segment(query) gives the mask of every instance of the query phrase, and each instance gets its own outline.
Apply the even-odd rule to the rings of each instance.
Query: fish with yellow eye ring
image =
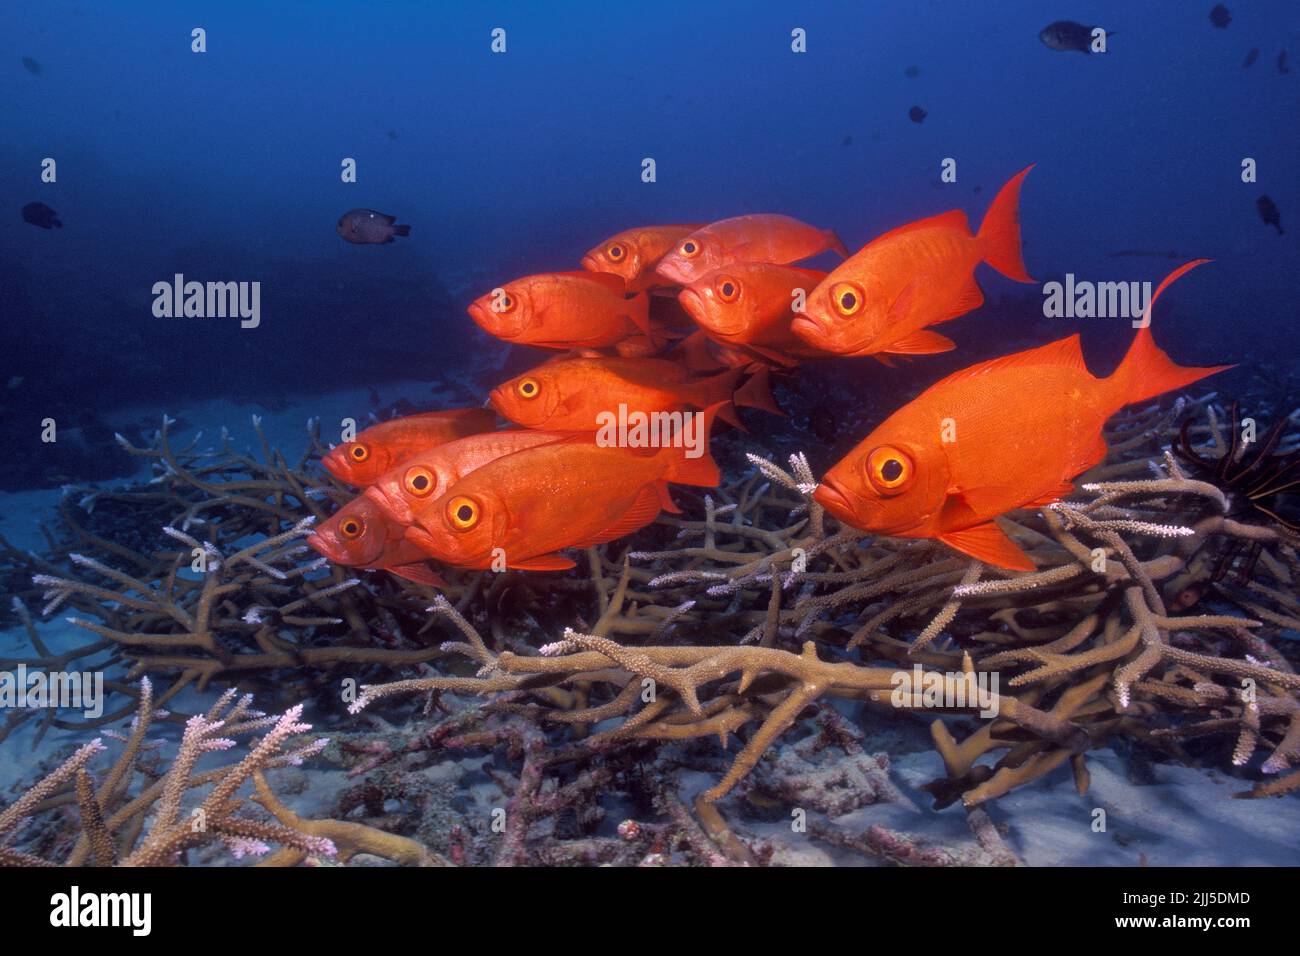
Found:
[[[619,276],[624,280],[627,291],[633,293],[668,284],[654,272],[660,260],[688,235],[702,228],[703,224],[636,227],[621,232],[589,250],[581,260],[582,267],[588,271],[607,273]]]
[[[407,538],[431,557],[457,567],[483,569],[502,566],[530,570],[567,570],[575,565],[559,551],[596,545],[628,535],[650,523],[663,510],[678,512],[668,492],[669,482],[714,488],[720,480],[717,466],[706,450],[699,458],[690,458],[682,447],[635,448],[598,446],[589,435],[527,449],[492,461],[461,479],[407,530]],[[716,407],[705,411],[705,435]]]
[[[360,487],[367,486],[398,465],[422,451],[468,435],[491,431],[496,425],[496,416],[492,411],[484,408],[467,408],[422,413],[397,418],[374,425],[357,434],[355,440],[335,446],[322,458],[322,464],[329,473],[343,482]]]
[[[1036,565],[993,521],[1015,508],[1044,506],[1071,492],[1073,478],[1104,460],[1107,450],[1101,429],[1110,417],[1124,407],[1185,386],[1231,366],[1181,367],[1156,346],[1149,325],[1141,327],[1120,366],[1106,379],[1091,375],[1084,362],[1078,335],[970,367],[944,378],[888,418],[825,475],[812,497],[833,515],[852,527],[889,536],[937,539],[968,555],[999,567],[1029,571]],[[1169,283],[1206,260],[1196,260],[1177,269],[1156,288],[1146,315]]]
[[[314,530],[307,538],[307,545],[335,564],[373,570],[385,570],[405,579],[435,587],[445,587],[445,582],[429,562],[429,555],[404,536],[408,526],[392,519],[372,498],[362,495],[352,500]]]

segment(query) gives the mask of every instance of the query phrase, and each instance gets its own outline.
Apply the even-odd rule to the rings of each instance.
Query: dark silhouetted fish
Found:
[[[1286,74],[1290,72],[1288,65],[1288,52],[1284,49],[1279,54],[1277,61],[1277,66],[1279,73]]]
[[[396,130],[389,129],[387,136],[390,140],[398,140],[398,134]]]
[[[22,207],[21,213],[24,221],[44,229],[62,228],[63,224],[57,217],[57,213],[53,209],[41,202],[33,202]]]
[[[42,71],[41,63],[28,56],[23,56],[22,61],[25,68],[34,75],[41,75]]]
[[[1075,51],[1091,54],[1092,32],[1097,26],[1087,26],[1071,21],[1062,20],[1053,22],[1040,31],[1039,37],[1042,42],[1051,49],[1064,52]],[[1107,38],[1114,34],[1107,30]]]
[[[809,417],[809,423],[810,429],[817,438],[825,444],[830,445],[834,443],[837,437],[837,428],[834,415],[826,406],[820,405],[811,410]]]
[[[845,135],[842,141],[842,146],[848,147],[852,146],[853,140],[852,135]]]
[[[1252,48],[1248,53],[1243,61],[1242,68],[1248,68],[1254,64],[1258,58],[1260,52],[1258,48]]]
[[[911,120],[916,123],[922,123],[928,114],[925,110],[918,106],[914,106],[909,109],[908,115]]]
[[[396,225],[396,218],[370,209],[358,208],[345,213],[338,222],[336,230],[344,240],[354,244],[382,244],[394,242],[394,236],[410,236],[410,225]]]
[[[1285,233],[1280,223],[1280,211],[1274,202],[1268,196],[1260,196],[1257,200],[1257,208],[1261,217],[1265,224],[1274,226],[1280,235]]]
[[[1218,4],[1209,11],[1209,18],[1213,25],[1220,28],[1225,28],[1231,23],[1231,15],[1227,7],[1222,4]]]
[[[905,69],[904,74],[907,78],[916,78],[921,75],[921,71],[919,67],[914,65],[910,65]]]

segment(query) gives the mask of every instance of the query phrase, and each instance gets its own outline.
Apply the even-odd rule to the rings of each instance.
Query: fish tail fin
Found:
[[[404,237],[410,236],[411,226],[402,224],[404,225],[396,225],[392,226],[394,235]]]
[[[769,368],[761,365],[742,386],[735,390],[733,397],[734,404],[758,409],[782,417],[789,417],[777,403],[771,389]]]
[[[1032,282],[1023,262],[1018,208],[1020,191],[1024,178],[1035,165],[1031,164],[1011,178],[996,195],[981,225],[977,235],[983,261],[1007,277],[1020,282]]]
[[[847,249],[834,230],[828,229],[823,232],[830,247],[844,258],[847,259],[850,255]]]
[[[689,457],[689,449],[684,453],[674,448],[665,480],[669,482],[705,487],[717,487],[721,481],[720,471],[709,450],[709,439],[715,418],[729,402],[717,402],[696,415],[700,415],[697,435],[698,453],[693,457]]]
[[[1117,409],[1126,405],[1150,399],[1169,391],[1187,386],[1205,377],[1233,367],[1229,365],[1206,367],[1185,367],[1177,365],[1154,341],[1149,320],[1153,306],[1164,289],[1188,271],[1210,260],[1199,258],[1177,268],[1162,281],[1153,294],[1144,314],[1147,324],[1140,328],[1123,360],[1108,381],[1113,389],[1114,404]]]

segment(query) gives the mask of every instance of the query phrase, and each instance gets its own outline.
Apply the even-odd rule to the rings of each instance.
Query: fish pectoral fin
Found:
[[[777,350],[751,344],[747,344],[740,347],[744,350],[750,352],[769,363],[782,367],[793,367],[799,365],[799,359],[785,354]]]
[[[1035,571],[1037,565],[994,523],[990,521],[940,535],[939,539],[954,549],[990,564],[1014,570]]]
[[[572,569],[576,566],[573,561],[556,553],[532,557],[521,561],[508,560],[507,566],[514,569],[541,571],[564,571]]]
[[[660,512],[662,504],[660,494],[654,485],[647,485],[642,488],[627,511],[615,521],[596,535],[574,544],[575,547],[593,546],[617,539],[638,530],[655,519]]]
[[[951,311],[939,321],[945,321],[956,318],[980,307],[984,304],[984,297],[979,286],[972,276],[971,280],[962,290],[952,305]]]
[[[915,280],[906,285],[899,293],[891,304],[886,317],[886,328],[893,328],[902,324],[912,309],[917,293],[917,284]]]
[[[955,348],[955,343],[947,337],[935,332],[923,329],[912,333],[886,347],[881,351],[897,354],[932,354],[950,351]]]
[[[391,573],[406,580],[440,589],[446,588],[447,583],[442,577],[433,570],[430,564],[423,562],[389,566],[387,570]]]

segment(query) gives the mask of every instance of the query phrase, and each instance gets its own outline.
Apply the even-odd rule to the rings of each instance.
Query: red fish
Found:
[[[587,270],[620,276],[625,281],[627,292],[639,292],[664,283],[655,275],[655,269],[662,257],[688,235],[702,228],[703,224],[684,225],[646,226],[627,230],[616,235],[590,250],[581,260],[582,267]]]
[[[1117,370],[1108,378],[1093,377],[1084,364],[1078,335],[964,369],[938,382],[890,417],[826,474],[813,497],[840,520],[859,529],[896,537],[935,538],[968,555],[997,566],[1032,571],[1034,564],[992,520],[1016,508],[1044,506],[1071,492],[1073,478],[1104,460],[1107,450],[1102,434],[1103,424],[1121,408],[1185,386],[1231,366],[1179,367],[1155,344],[1149,327],[1142,327]],[[1169,283],[1205,260],[1196,260],[1175,270],[1157,289],[1145,314]]]
[[[508,283],[472,303],[468,310],[474,321],[488,333],[509,342],[553,349],[608,348],[639,336],[656,339],[648,313],[648,297],[643,291],[628,297],[623,279],[618,276],[596,272],[561,272],[529,276]]]
[[[465,437],[425,451],[384,475],[367,489],[364,494],[381,506],[389,517],[404,525],[412,524],[420,510],[431,505],[462,477],[487,463],[522,450],[571,437],[571,432],[553,432],[512,429]]]
[[[625,536],[653,521],[662,509],[678,511],[667,491],[668,482],[713,487],[720,481],[719,471],[706,449],[699,458],[689,458],[681,447],[601,447],[586,439],[535,447],[491,462],[457,482],[430,512],[409,528],[406,535],[430,556],[459,567],[486,569],[501,561],[507,567],[534,570],[567,570],[575,563],[558,553],[563,548],[591,546]],[[701,426],[706,445],[711,413],[707,413]]]
[[[388,517],[376,502],[363,495],[351,501],[318,527],[307,539],[307,544],[332,562],[345,566],[388,571],[403,578],[435,587],[445,587],[445,582],[429,565],[429,555],[405,537],[406,526]]]
[[[335,478],[355,486],[366,486],[397,465],[424,450],[468,435],[491,431],[496,424],[495,414],[488,409],[474,408],[423,413],[390,420],[365,429],[352,441],[336,446],[323,457],[322,464]]]
[[[792,330],[809,345],[839,355],[865,356],[879,353],[928,354],[952,350],[953,341],[926,328],[977,309],[984,301],[973,270],[982,261],[1015,281],[1030,282],[1021,257],[1018,206],[1020,187],[1031,166],[1014,176],[997,194],[977,234],[972,234],[964,212],[956,210],[899,227],[872,241],[831,272],[809,296],[804,313],[792,322]]]
[[[679,299],[686,310],[705,332],[716,341],[753,354],[764,361],[780,366],[795,366],[803,359],[829,354],[809,345],[793,333],[790,322],[800,313],[795,310],[827,274],[821,271],[763,263],[736,263],[703,276],[681,291]]]
[[[678,243],[674,250],[663,257],[656,270],[659,275],[675,284],[687,285],[704,275],[727,265],[740,262],[760,262],[787,264],[806,259],[832,248],[847,258],[848,252],[832,230],[819,229],[788,216],[776,214],[756,214],[736,217],[715,222],[689,235]]]
[[[722,410],[722,418],[738,426],[739,421],[730,405],[743,374],[737,369],[705,378],[692,378],[681,364],[663,359],[641,358],[597,357],[552,360],[491,390],[490,403],[501,415],[526,428],[558,430],[593,431],[600,427],[600,415],[617,412],[620,405],[644,413],[706,408],[719,403],[729,403]],[[757,407],[761,403],[746,391],[739,399]]]

